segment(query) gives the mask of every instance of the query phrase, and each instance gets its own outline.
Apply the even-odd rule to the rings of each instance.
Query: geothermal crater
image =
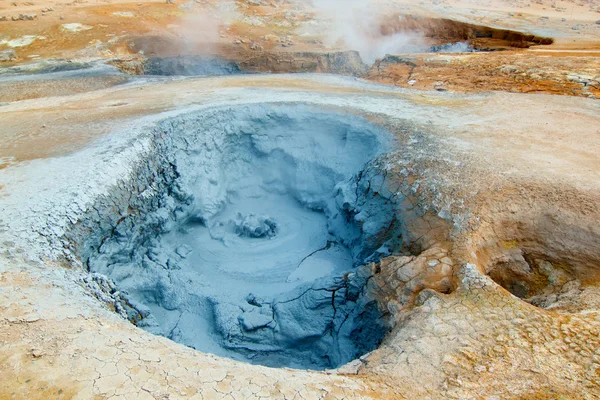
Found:
[[[391,137],[382,129],[358,116],[322,111],[302,105],[274,106],[265,104],[192,113],[162,121],[153,134],[153,148],[131,176],[109,196],[99,200],[93,210],[69,233],[80,257],[91,271],[111,278],[123,297],[116,310],[144,329],[202,351],[270,366],[318,369],[338,367],[377,347],[387,330],[384,313],[362,292],[369,275],[364,264],[399,250],[401,238],[392,200],[364,183],[378,180],[364,167],[390,145]]]

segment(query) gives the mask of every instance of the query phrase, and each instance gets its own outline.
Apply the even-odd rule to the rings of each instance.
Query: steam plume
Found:
[[[414,33],[397,33],[386,37],[381,31],[381,17],[382,7],[376,0],[311,0],[318,18],[327,24],[325,35],[325,43],[329,45],[344,44],[346,48],[359,51],[364,61],[371,63],[388,53],[394,53],[415,52],[426,48],[421,37]]]

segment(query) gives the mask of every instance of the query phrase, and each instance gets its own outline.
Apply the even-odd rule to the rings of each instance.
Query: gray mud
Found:
[[[369,164],[390,145],[389,133],[359,117],[320,111],[312,107],[256,105],[205,111],[164,120],[154,134],[152,149],[133,175],[113,191],[113,196],[100,198],[93,210],[67,234],[80,258],[90,271],[113,280],[123,300],[116,310],[149,331],[206,352],[270,366],[318,369],[331,368],[344,364],[377,347],[386,333],[385,313],[363,291],[373,267],[364,265],[401,247],[401,223],[396,220],[395,205],[384,186],[380,171]]]
[[[171,57],[152,57],[146,60],[143,65],[145,75],[157,75],[174,76],[178,75],[185,76],[214,76],[238,74],[242,73],[237,63],[217,56],[175,56]]]

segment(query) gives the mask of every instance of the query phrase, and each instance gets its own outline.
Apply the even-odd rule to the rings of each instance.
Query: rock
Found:
[[[417,67],[416,58],[412,57],[407,57],[392,55],[387,54],[385,57],[375,63],[374,67],[380,68],[384,68],[390,65],[394,65],[399,64],[406,65],[413,68]]]
[[[425,268],[421,263],[411,262],[405,264],[400,268],[396,272],[396,277],[399,281],[404,282],[408,282],[424,272]]]
[[[31,353],[34,358],[38,358],[43,356],[44,355],[43,351],[33,348],[35,349],[31,349]]]
[[[37,19],[37,14],[20,14],[18,18],[16,19],[21,20],[32,20]]]
[[[348,51],[344,52],[325,53],[325,54],[316,53],[311,57],[316,57],[318,67],[317,70],[321,72],[340,74],[345,75],[360,76],[364,74],[368,71],[368,67],[362,60],[358,52],[354,51]],[[311,53],[296,53],[302,55],[309,56]]]
[[[600,20],[597,20],[595,23],[595,24],[600,25]]]
[[[0,21],[7,21],[7,17],[5,16],[0,16]]]
[[[237,63],[219,57],[203,56],[179,56],[177,57],[157,57],[146,59],[140,59],[126,60],[113,64],[124,72],[129,73],[133,71],[137,74],[162,75],[184,75],[188,76],[205,75],[228,75],[241,72]]]
[[[583,75],[568,74],[566,78],[568,81],[575,82],[581,84],[586,85],[591,81],[593,80],[593,76]]]
[[[253,50],[262,51],[263,49],[263,47],[261,45],[254,41],[252,41],[250,45],[250,49]]]
[[[17,54],[13,49],[10,49],[6,50],[0,51],[0,62],[11,61],[16,60],[17,58]]]

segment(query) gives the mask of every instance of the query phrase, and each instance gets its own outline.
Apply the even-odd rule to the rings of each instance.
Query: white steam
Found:
[[[222,33],[232,22],[241,19],[242,14],[238,12],[238,6],[234,1],[226,0],[218,2],[214,5],[203,2],[188,2],[178,7],[186,13],[176,25],[171,25],[172,31],[182,40],[178,44],[180,52],[212,52],[218,50],[216,45],[219,41]]]
[[[205,12],[194,12],[186,14],[180,21],[180,25],[178,28],[178,35],[187,42],[192,43],[214,43],[218,41],[221,22],[218,17],[211,13]]]
[[[383,8],[381,4],[375,0],[311,0],[318,19],[325,25],[325,44],[332,46],[342,44],[348,49],[358,51],[365,62],[370,63],[387,54],[402,53],[422,51],[427,48],[423,40],[418,34],[404,32],[386,36],[381,33],[381,25]]]

